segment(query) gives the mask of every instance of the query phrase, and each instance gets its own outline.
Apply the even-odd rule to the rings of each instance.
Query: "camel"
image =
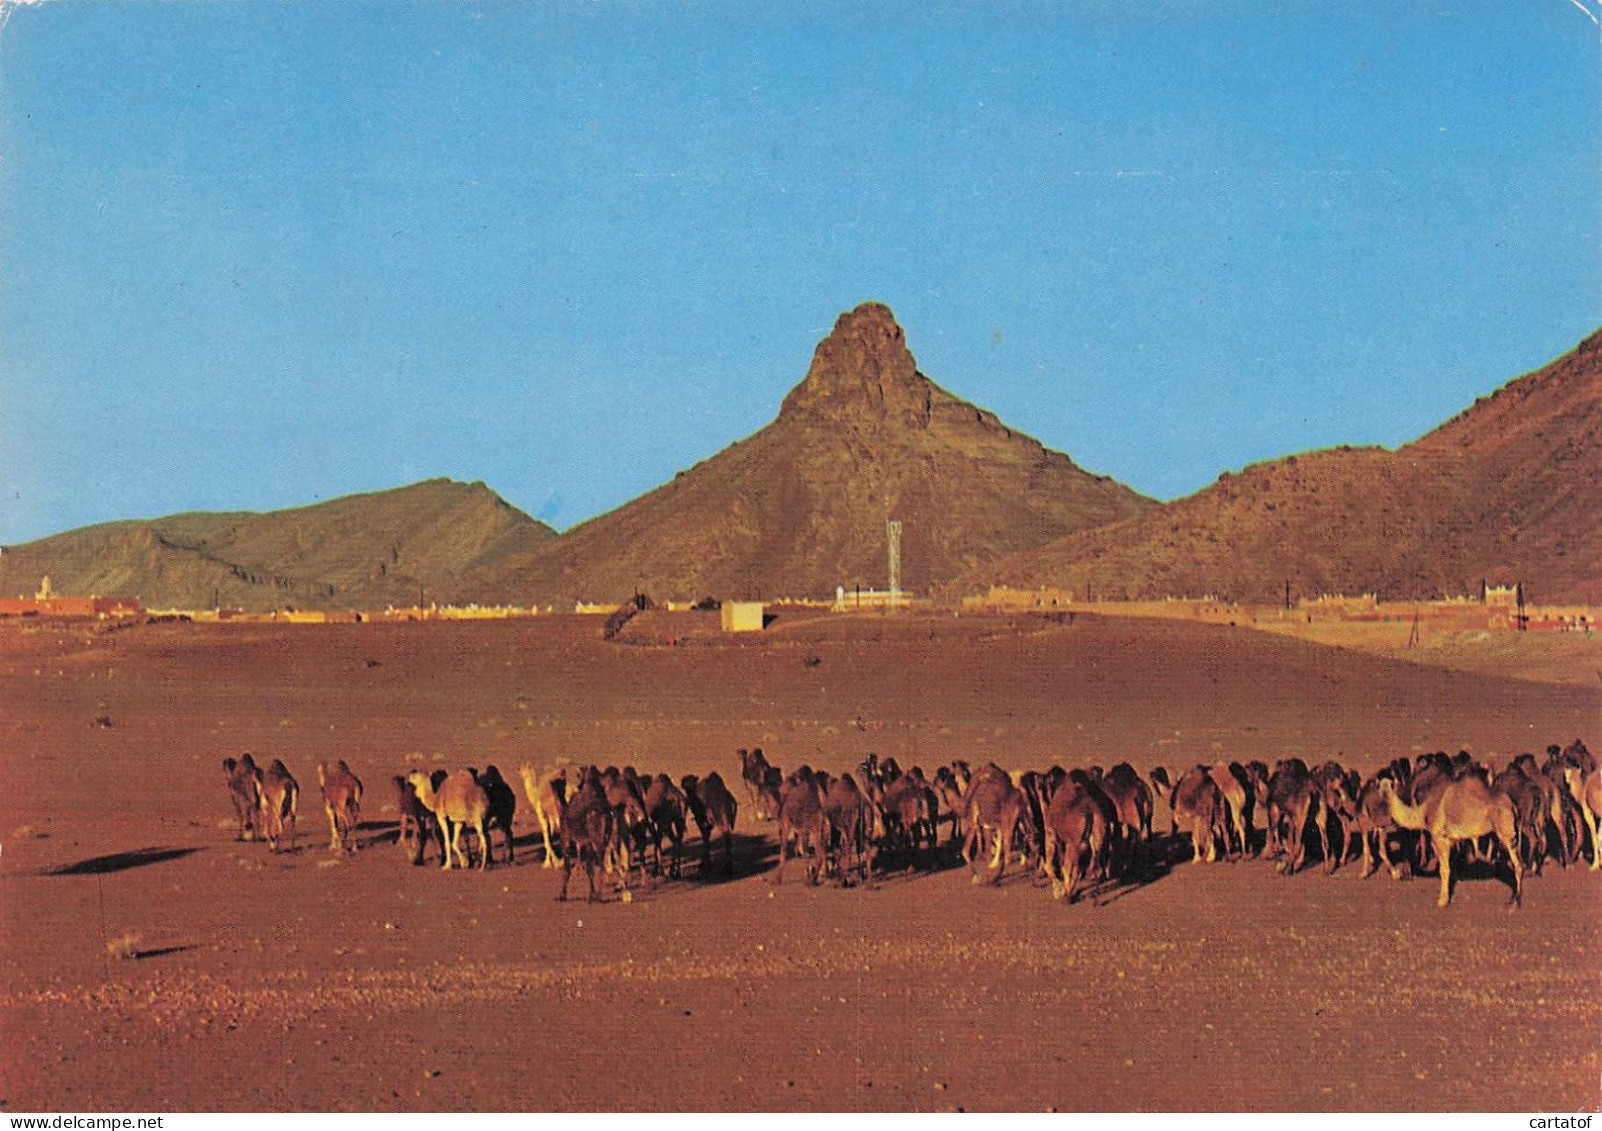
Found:
[[[646,845],[655,849],[654,873],[660,877],[664,872],[663,851],[662,847],[664,839],[671,841],[674,851],[670,874],[674,878],[680,877],[686,826],[687,798],[683,791],[664,773],[659,773],[646,788],[643,798],[647,817],[645,827]]]
[[[598,774],[597,781],[608,803],[613,808],[614,834],[603,862],[606,872],[620,872],[625,880],[630,869],[637,864],[642,885],[645,879],[643,852],[635,852],[634,847],[646,823],[646,810],[639,780],[631,768],[623,772],[613,766]]]
[[[951,766],[942,766],[936,772],[932,788],[936,798],[937,822],[949,821],[951,828],[948,844],[962,840],[961,811],[965,785],[958,780],[956,770]]]
[[[1168,798],[1176,831],[1189,834],[1193,851],[1192,862],[1215,862],[1219,859],[1218,845],[1221,840],[1227,845],[1225,800],[1207,767],[1198,765],[1185,773],[1173,786]]]
[[[489,808],[486,829],[498,827],[503,831],[507,864],[514,863],[514,844],[513,825],[517,808],[516,793],[505,780],[496,765],[491,764],[480,774],[475,770],[471,770],[477,783],[484,791],[489,801]],[[485,840],[484,847],[487,856],[490,844]]]
[[[824,795],[822,804],[829,855],[838,884],[843,887],[851,886],[855,874],[857,882],[865,882],[871,865],[869,844],[875,822],[872,802],[861,791],[849,773],[830,784]]]
[[[1125,762],[1113,766],[1101,780],[1101,788],[1114,806],[1120,828],[1116,834],[1119,842],[1131,847],[1149,843],[1152,836],[1153,798],[1151,789],[1129,763]]]
[[[615,808],[609,802],[598,775],[591,770],[582,774],[578,786],[563,804],[559,824],[559,840],[563,869],[563,880],[557,899],[565,902],[573,867],[579,862],[585,866],[589,887],[589,902],[600,902],[595,880],[596,866],[606,861],[613,850],[613,843],[618,837]],[[627,873],[625,869],[619,873],[619,888],[625,903],[631,899],[627,887]]]
[[[823,816],[821,792],[810,767],[802,766],[787,779],[783,788],[778,818],[779,862],[774,877],[774,883],[781,883],[786,863],[790,855],[792,839],[796,842],[796,853],[807,857],[807,884],[817,885],[827,844],[827,827]]]
[[[1237,852],[1244,857],[1250,850],[1249,784],[1244,768],[1236,762],[1215,764],[1208,771],[1224,802],[1225,853]]]
[[[281,759],[275,759],[261,777],[259,797],[263,831],[272,852],[276,853],[287,828],[290,848],[294,847],[298,807],[298,784]]]
[[[925,842],[930,850],[936,847],[935,823],[938,803],[935,793],[923,778],[921,771],[916,768],[887,785],[878,803],[885,832],[885,845],[889,851],[901,855],[907,860],[909,868],[914,865],[918,851]]]
[[[1267,817],[1269,840],[1277,855],[1287,856],[1277,867],[1287,875],[1294,875],[1306,862],[1306,830],[1309,821],[1315,819],[1321,807],[1321,789],[1303,760],[1295,757],[1279,761],[1269,779]]]
[[[975,773],[962,802],[963,822],[966,832],[963,847],[963,856],[970,866],[972,884],[998,885],[1003,877],[1018,825],[1028,810],[1028,799],[1005,772],[992,764]],[[993,844],[988,865],[979,865],[988,841]],[[985,874],[981,874],[980,867],[985,867]]]
[[[1599,827],[1602,823],[1602,772],[1595,768],[1588,771],[1576,766],[1569,766],[1565,771],[1565,782],[1571,795],[1580,807],[1591,835],[1592,855],[1590,868],[1594,870],[1602,869],[1602,840],[1599,836]]]
[[[1381,859],[1385,864],[1392,879],[1404,878],[1400,863],[1391,857],[1389,842],[1390,834],[1401,829],[1390,816],[1389,807],[1379,787],[1380,780],[1395,780],[1391,770],[1382,770],[1380,775],[1367,781],[1360,789],[1348,832],[1356,834],[1362,841],[1363,859],[1361,877],[1365,879],[1377,872]],[[1345,845],[1341,853],[1345,856]]]
[[[1495,836],[1507,854],[1513,870],[1513,892],[1509,905],[1516,909],[1521,903],[1523,867],[1518,848],[1517,816],[1512,801],[1505,796],[1495,794],[1479,777],[1471,775],[1448,783],[1422,804],[1409,805],[1398,796],[1395,783],[1383,778],[1379,787],[1397,826],[1426,833],[1432,842],[1438,862],[1441,885],[1437,906],[1448,907],[1452,896],[1451,857],[1453,847],[1459,842],[1470,841],[1489,834]]]
[[[737,752],[741,761],[741,775],[753,807],[753,812],[758,820],[774,819],[776,811],[769,810],[766,803],[768,799],[764,792],[772,768],[760,747],[750,750],[741,747]]]
[[[1109,831],[1105,810],[1088,788],[1084,780],[1071,777],[1062,782],[1051,795],[1044,816],[1046,850],[1043,867],[1051,881],[1054,899],[1066,898],[1071,903],[1077,901],[1079,883],[1095,866],[1095,862],[1102,856]]]
[[[239,759],[225,758],[221,764],[225,774],[225,781],[239,824],[239,830],[236,836],[237,841],[255,840],[256,826],[260,805],[261,772],[250,753],[245,753]]]
[[[556,867],[558,862],[553,837],[560,841],[560,819],[567,792],[566,768],[537,774],[531,766],[525,765],[519,769],[526,796],[533,808],[544,844],[544,857],[541,868],[549,869]]]
[[[681,786],[688,806],[702,837],[702,876],[708,874],[711,864],[711,840],[716,833],[722,836],[725,875],[732,876],[736,873],[732,841],[738,810],[737,801],[727,789],[720,775],[714,770],[701,780],[694,775],[687,775],[682,779]]]
[[[318,779],[324,800],[325,812],[329,818],[331,831],[330,851],[354,853],[359,848],[357,833],[360,817],[360,805],[362,794],[362,783],[350,770],[345,761],[341,758],[332,770],[326,770],[323,764],[318,764]]]
[[[762,782],[755,788],[756,800],[754,808],[760,819],[776,820],[779,812],[784,781],[784,775],[778,767],[769,765],[765,771]]]
[[[441,851],[444,855],[443,834],[432,813],[423,806],[406,776],[396,775],[391,778],[395,787],[398,815],[398,843],[404,848],[411,845],[413,866],[421,866],[424,862],[427,839],[438,839]],[[436,770],[430,780],[436,790],[447,775],[444,770]]]
[[[1355,822],[1356,796],[1359,790],[1357,775],[1347,771],[1336,762],[1327,761],[1311,774],[1318,793],[1318,804],[1314,807],[1313,820],[1318,830],[1327,874],[1333,874],[1345,860],[1348,831]],[[1331,818],[1337,822],[1338,836],[1331,834]]]
[[[1518,834],[1517,850],[1535,875],[1540,875],[1547,850],[1546,824],[1551,802],[1544,796],[1540,784],[1528,777],[1515,763],[1495,775],[1491,784],[1492,793],[1506,798],[1513,804]]]
[[[491,865],[491,845],[487,831],[491,808],[489,795],[470,770],[461,770],[447,776],[437,789],[430,778],[419,771],[408,773],[407,778],[422,805],[433,814],[441,827],[444,849],[443,870],[448,870],[457,862],[464,868],[470,867],[469,861],[461,842],[464,829],[469,827],[477,834],[481,852],[480,868],[487,871]]]

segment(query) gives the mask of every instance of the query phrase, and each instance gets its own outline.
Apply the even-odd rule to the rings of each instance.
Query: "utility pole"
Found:
[[[886,524],[888,548],[888,583],[890,604],[892,608],[899,606],[900,582],[900,549],[902,525],[899,521],[891,519]]]

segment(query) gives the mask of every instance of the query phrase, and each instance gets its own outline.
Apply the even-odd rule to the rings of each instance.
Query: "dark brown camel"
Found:
[[[1109,831],[1105,807],[1092,793],[1084,779],[1070,776],[1057,787],[1050,797],[1043,817],[1046,843],[1044,866],[1052,885],[1054,898],[1067,898],[1070,903],[1078,899],[1080,882],[1096,867],[1096,862],[1103,857]]]
[[[802,766],[787,778],[783,788],[778,820],[779,860],[773,882],[781,884],[786,863],[790,856],[793,840],[796,854],[806,857],[807,884],[814,885],[818,882],[827,848],[828,830],[823,814],[821,793],[811,767]]]
[[[287,830],[290,849],[293,850],[296,833],[299,788],[296,780],[281,760],[275,758],[267,770],[262,774],[259,786],[262,827],[271,851],[276,853]]]
[[[830,784],[824,795],[822,804],[829,861],[839,886],[848,887],[853,883],[865,881],[870,867],[869,842],[874,823],[871,803],[858,787],[851,774],[846,774]]]
[[[223,759],[221,764],[225,775],[225,782],[239,825],[236,841],[247,841],[255,839],[260,811],[261,773],[251,754],[245,753],[238,760],[231,757]]]
[[[646,813],[646,845],[655,852],[654,875],[664,875],[663,845],[664,839],[673,845],[673,859],[668,873],[674,878],[680,877],[686,827],[688,803],[685,793],[665,774],[659,773],[647,786],[643,797]]]
[[[768,782],[769,772],[772,768],[760,747],[750,750],[741,747],[737,752],[741,762],[741,776],[757,820],[773,819],[777,812],[768,809],[763,791]]]
[[[589,902],[601,902],[595,879],[597,866],[602,865],[613,851],[613,843],[617,838],[615,811],[609,801],[597,775],[592,770],[583,775],[578,786],[563,804],[558,835],[559,853],[562,860],[563,878],[557,900],[566,901],[573,867],[581,862],[586,869]],[[620,891],[627,897],[627,876],[625,871],[619,874]]]
[[[396,800],[398,815],[398,843],[404,848],[410,846],[413,866],[421,866],[424,862],[427,841],[433,839],[438,843],[442,859],[445,851],[442,831],[432,812],[423,805],[405,775],[395,775],[392,780],[396,790]],[[436,790],[448,774],[443,770],[435,770],[431,778],[431,784]]]
[[[513,827],[517,806],[516,792],[504,778],[496,765],[491,764],[481,773],[473,771],[476,782],[485,793],[489,803],[489,808],[486,821],[486,832],[497,827],[503,831],[506,859],[509,864],[514,862],[514,844]],[[487,840],[483,850],[490,851]]]
[[[1267,815],[1269,841],[1275,854],[1285,856],[1277,867],[1288,875],[1297,872],[1307,861],[1306,832],[1308,824],[1317,813],[1320,803],[1320,792],[1311,772],[1300,758],[1283,759],[1277,764],[1269,780]]]
[[[726,787],[720,775],[715,770],[702,779],[690,774],[682,780],[681,786],[691,813],[702,838],[702,876],[710,875],[712,837],[717,834],[722,839],[725,875],[732,876],[736,873],[732,839],[737,818],[738,808],[736,800]]]

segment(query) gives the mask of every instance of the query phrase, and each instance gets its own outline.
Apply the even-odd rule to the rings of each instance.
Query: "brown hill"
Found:
[[[256,611],[287,607],[311,609],[381,608],[440,598],[468,566],[489,563],[556,537],[554,531],[505,503],[481,483],[463,484],[441,479],[383,492],[351,496],[301,508],[265,513],[192,513],[145,521],[124,521],[90,526],[6,549],[0,556],[0,595],[32,595],[45,575],[58,595],[136,595],[152,608],[236,607]]]
[[[1328,450],[1255,465],[1185,499],[1126,522],[1071,536],[970,573],[950,588],[978,593],[991,584],[1068,589],[1081,596],[1142,598],[1207,594],[1253,602],[1277,602],[1289,581],[1293,595],[1374,593],[1393,600],[1477,593],[1481,582],[1523,581],[1532,601],[1602,602],[1602,338],[1599,331],[1562,359],[1512,382],[1414,443],[1393,452],[1377,448]]]
[[[940,388],[920,373],[889,308],[870,302],[844,315],[818,347],[805,380],[789,393],[775,422],[646,495],[465,581],[457,599],[479,599],[503,593],[560,605],[578,599],[610,603],[642,589],[656,598],[830,596],[837,587],[883,588],[887,583],[886,520],[902,522],[902,588],[922,593],[962,571],[1065,534],[1136,515],[1156,504],[1107,477],[1093,475]]]

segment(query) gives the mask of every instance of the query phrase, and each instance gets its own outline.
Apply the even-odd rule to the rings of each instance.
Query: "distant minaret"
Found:
[[[896,604],[900,591],[900,545],[902,525],[898,520],[887,520],[888,562],[888,587],[892,606]]]

